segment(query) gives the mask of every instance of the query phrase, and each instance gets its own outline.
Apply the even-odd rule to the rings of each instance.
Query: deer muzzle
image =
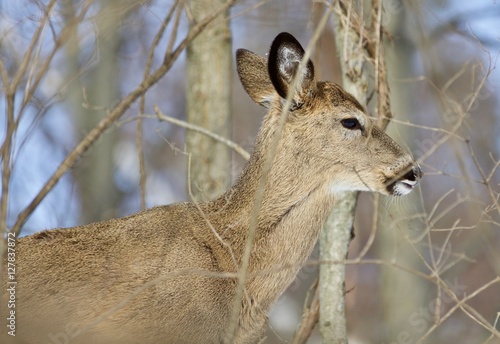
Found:
[[[393,179],[387,184],[387,189],[390,194],[394,196],[400,196],[405,195],[411,192],[418,184],[423,175],[422,171],[419,165],[415,164],[407,168],[402,176]]]

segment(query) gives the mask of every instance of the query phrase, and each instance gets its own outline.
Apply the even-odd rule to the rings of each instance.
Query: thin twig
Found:
[[[17,89],[26,71],[30,64],[31,57],[40,36],[46,23],[49,19],[57,1],[55,0],[51,0],[44,9],[44,15],[40,21],[36,29],[34,34],[29,46],[24,56],[22,61],[19,66],[16,74],[12,80],[11,87],[13,89]]]
[[[461,113],[457,113],[457,120],[455,124],[450,131],[450,135],[444,136],[438,140],[436,142],[419,160],[422,161],[426,159],[431,155],[440,147],[445,143],[459,130],[468,114],[469,114],[472,107],[477,100],[480,92],[484,86],[490,75],[493,69],[489,68],[474,91],[469,101],[466,105],[464,109],[462,109]]]
[[[379,214],[378,213],[379,211],[380,197],[379,193],[374,195],[373,204],[372,226],[372,227],[369,238],[363,248],[360,252],[358,256],[362,258],[367,254],[369,250],[372,246],[376,236],[378,225]]]
[[[182,0],[182,4],[181,2],[177,7],[177,14],[176,14],[173,28],[164,58],[166,60],[171,57],[169,56],[172,54],[172,50],[176,39],[177,37],[178,29],[180,21],[182,11],[183,3],[185,3],[185,0]]]
[[[479,172],[482,178],[483,184],[487,187],[489,195],[493,203],[499,214],[500,214],[500,205],[498,199],[498,195],[496,195],[494,190],[489,186],[489,179],[491,177],[487,177],[479,162],[470,142],[471,141],[467,141],[466,143],[471,157],[473,160],[474,164]]]
[[[210,229],[219,242],[224,246],[231,257],[235,270],[237,270],[237,261],[232,248],[230,244],[221,237],[217,230],[213,225],[209,218],[201,208],[197,200],[192,191],[191,186],[191,153],[188,153],[188,168],[187,173],[188,173],[187,177],[188,185],[188,193],[192,201]]]
[[[28,48],[19,66],[16,74],[11,81],[8,81],[8,75],[2,62],[2,79],[4,84],[7,113],[7,123],[4,141],[1,148],[2,164],[2,193],[0,197],[0,230],[2,234],[8,232],[7,221],[7,214],[9,198],[9,193],[10,179],[12,171],[12,146],[15,134],[20,123],[15,120],[15,98],[16,90],[21,82],[26,71],[30,64],[31,57],[38,41],[54,8],[56,1],[52,0],[45,9],[45,13],[38,25]],[[4,251],[4,246],[0,244],[0,257],[3,257]]]
[[[298,327],[293,337],[292,344],[305,344],[310,336],[316,325],[319,320],[319,297],[318,278],[316,278],[315,282],[311,285],[308,291],[306,299],[302,313],[302,317],[301,322]],[[314,293],[310,302],[308,302],[311,293]]]
[[[138,155],[139,165],[141,203],[141,209],[146,209],[146,171],[142,138],[143,123],[140,115],[137,120],[136,131],[136,143]],[[156,49],[166,29],[167,25],[171,19],[179,0],[176,0],[167,14],[154,38],[149,51],[143,77],[145,79],[150,73]],[[139,105],[139,114],[145,113],[145,104],[146,98],[144,93],[140,98]]]
[[[79,23],[82,21],[91,5],[91,2],[86,2],[85,5],[79,14],[71,23],[71,24],[64,27],[59,36],[54,42],[52,50],[44,60],[43,63],[39,69],[35,79],[31,87],[26,87],[22,103],[18,111],[18,115],[16,119],[17,124],[19,124],[23,116],[25,109],[32,100],[35,93],[40,83],[47,73],[54,57],[63,45],[67,43],[67,41],[73,37]],[[30,61],[33,65],[33,71],[36,63],[35,61]],[[40,50],[42,47],[42,43],[40,43]],[[28,77],[28,81],[32,78]]]
[[[456,310],[460,308],[463,310],[465,308],[470,311],[471,307],[466,304],[467,301],[473,298],[482,292],[486,289],[495,284],[500,283],[500,277],[496,277],[496,278],[485,284],[480,287],[473,292],[462,299],[458,299],[451,289],[447,287],[445,283],[439,279],[437,280],[441,282],[445,288],[444,290],[453,298],[456,303],[448,312],[429,328],[425,334],[420,337],[417,343],[422,343],[426,339],[436,330],[438,326],[451,316]],[[500,332],[498,331],[490,325],[485,324],[486,321],[479,321],[476,319],[474,319],[477,323],[485,328],[498,338],[500,338]]]
[[[242,147],[233,141],[219,135],[208,130],[204,128],[172,117],[164,115],[161,111],[157,105],[155,105],[154,110],[156,115],[142,115],[143,118],[155,118],[159,119],[163,121],[169,122],[181,127],[200,133],[209,137],[217,141],[222,143],[233,150],[246,160],[249,160],[250,154]]]
[[[14,118],[15,94],[15,90],[5,85],[6,88],[5,93],[7,113],[7,124],[5,132],[5,139],[2,148],[2,176],[1,180],[2,184],[2,192],[0,196],[0,233],[7,233],[7,213],[8,199],[11,170],[11,159],[12,151],[11,147],[17,127]],[[2,258],[4,252],[0,252],[0,259]],[[3,248],[3,244],[0,248]]]

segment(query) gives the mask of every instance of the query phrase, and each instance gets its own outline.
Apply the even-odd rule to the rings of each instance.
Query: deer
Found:
[[[274,39],[267,58],[241,48],[236,53],[237,72],[243,87],[253,101],[267,108],[251,157],[233,186],[219,197],[205,203],[185,202],[155,207],[125,217],[69,228],[50,229],[19,238],[16,243],[16,337],[9,336],[2,325],[2,342],[37,343],[227,343],[246,344],[259,342],[264,334],[269,310],[291,283],[312,252],[321,230],[341,191],[368,191],[390,196],[402,196],[411,192],[422,177],[422,170],[412,156],[379,128],[356,99],[337,84],[316,80],[312,60],[303,61],[305,50],[290,33],[281,33]],[[230,323],[238,285],[237,272],[242,260],[260,181],[264,178],[264,163],[268,157],[286,102],[290,105],[272,156],[272,164],[267,173],[250,253],[244,291],[234,333],[229,341],[227,330]],[[4,322],[10,315],[4,306],[1,316]],[[2,305],[6,303],[5,286]]]

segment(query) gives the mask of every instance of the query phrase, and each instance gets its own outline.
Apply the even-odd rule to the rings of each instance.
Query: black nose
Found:
[[[405,179],[412,181],[417,181],[422,178],[423,174],[421,170],[420,166],[416,165],[414,166],[413,166],[411,170],[407,172],[404,176]]]

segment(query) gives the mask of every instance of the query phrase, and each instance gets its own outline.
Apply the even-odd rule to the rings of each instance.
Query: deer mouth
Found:
[[[388,180],[387,184],[387,190],[391,195],[396,196],[402,196],[407,194],[411,192],[418,184],[423,175],[420,166],[414,165],[405,170],[408,171],[401,177],[394,178]]]

